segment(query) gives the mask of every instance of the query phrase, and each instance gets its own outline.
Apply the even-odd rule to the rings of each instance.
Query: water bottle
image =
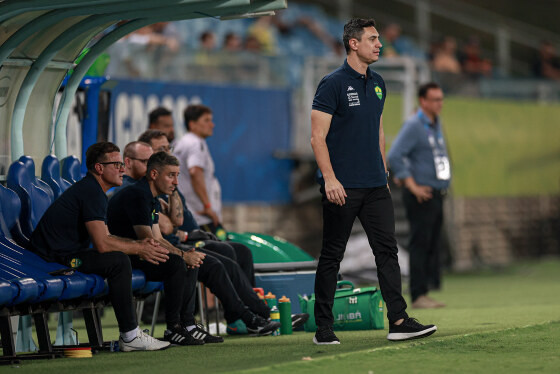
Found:
[[[280,333],[283,335],[287,335],[292,334],[292,327],[291,308],[291,304],[290,299],[285,296],[281,296],[283,297],[278,300],[279,309],[280,313],[280,323],[281,321]]]
[[[273,322],[280,322],[280,313],[277,307],[275,306],[273,306],[270,311],[270,317]],[[276,329],[272,334],[273,336],[277,336],[281,334],[280,333],[279,329]]]
[[[272,309],[274,306],[278,307],[276,296],[270,292],[269,292],[264,296],[265,300],[265,301],[268,307]]]

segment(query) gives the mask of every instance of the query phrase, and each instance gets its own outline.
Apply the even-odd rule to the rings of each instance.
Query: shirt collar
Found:
[[[435,121],[435,123],[432,123],[429,117],[423,112],[421,108],[419,108],[417,112],[417,115],[423,125],[428,125],[437,128],[439,127],[440,121],[438,116],[436,116]]]
[[[354,70],[348,63],[346,58],[343,65],[343,69],[353,78],[358,79],[362,79],[364,75]],[[372,77],[372,73],[370,68],[368,67],[366,71],[366,75],[369,79],[370,78]]]

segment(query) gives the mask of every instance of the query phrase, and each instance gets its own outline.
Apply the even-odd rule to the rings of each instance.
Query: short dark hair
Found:
[[[156,123],[161,116],[167,116],[172,115],[171,111],[164,107],[157,107],[148,114],[149,118],[149,125]]]
[[[86,151],[86,166],[88,170],[94,170],[95,163],[103,162],[107,153],[120,152],[119,147],[112,143],[108,142],[101,142],[91,145]]]
[[[154,153],[149,159],[147,163],[147,174],[149,174],[151,170],[156,169],[159,173],[163,167],[170,165],[175,166],[180,166],[179,161],[176,157],[164,151],[159,151],[161,152]]]
[[[151,140],[154,139],[162,137],[167,137],[165,133],[160,130],[152,129],[148,129],[139,136],[138,141],[148,143],[146,144],[151,144]]]
[[[429,90],[432,89],[441,89],[441,88],[437,83],[433,82],[429,82],[424,84],[423,84],[419,87],[418,92],[418,98],[424,98],[426,97]]]
[[[141,141],[134,141],[129,143],[125,146],[125,147],[123,151],[123,158],[130,157],[136,157],[136,149],[137,145],[143,145],[148,147],[152,146],[148,143]]]
[[[347,22],[344,26],[343,38],[343,42],[347,55],[350,51],[350,47],[349,43],[350,39],[354,38],[360,40],[364,32],[364,28],[369,27],[375,27],[375,20],[371,18],[370,19],[358,18],[353,18]]]
[[[185,127],[189,132],[189,122],[192,121],[196,121],[203,115],[208,113],[212,114],[212,110],[208,107],[204,105],[198,104],[196,105],[189,105],[184,111],[184,117]]]

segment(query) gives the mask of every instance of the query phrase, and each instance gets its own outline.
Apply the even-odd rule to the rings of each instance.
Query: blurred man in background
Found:
[[[446,305],[427,296],[431,279],[440,280],[440,237],[443,220],[443,200],[449,186],[451,175],[449,159],[439,116],[443,105],[443,90],[435,83],[428,83],[421,86],[418,93],[420,109],[404,123],[389,153],[389,161],[395,177],[404,185],[403,196],[410,228],[410,240],[408,248],[410,255],[410,288],[413,308],[438,308]]]

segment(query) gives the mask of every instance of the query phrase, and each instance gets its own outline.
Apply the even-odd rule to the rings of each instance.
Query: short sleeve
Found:
[[[157,212],[152,202],[154,200],[148,194],[140,193],[143,192],[134,188],[128,191],[128,194],[125,199],[125,204],[126,208],[124,210],[131,225],[134,226],[152,226],[153,219],[157,219]]]
[[[82,213],[84,222],[95,221],[102,221],[106,223],[107,208],[108,202],[107,196],[104,194],[91,192],[88,197],[82,200],[83,209]]]
[[[379,77],[381,86],[383,94],[381,102],[381,112],[383,112],[385,101],[387,96],[387,92],[385,83],[382,77],[380,75]]]
[[[315,96],[313,101],[312,108],[313,109],[330,114],[334,114],[338,106],[339,102],[339,97],[337,93],[335,81],[332,77],[328,76],[322,79],[317,88]]]
[[[194,167],[199,167],[203,169],[206,167],[205,160],[206,160],[205,153],[205,143],[197,141],[190,144],[187,151],[185,162],[186,160],[187,169]]]

